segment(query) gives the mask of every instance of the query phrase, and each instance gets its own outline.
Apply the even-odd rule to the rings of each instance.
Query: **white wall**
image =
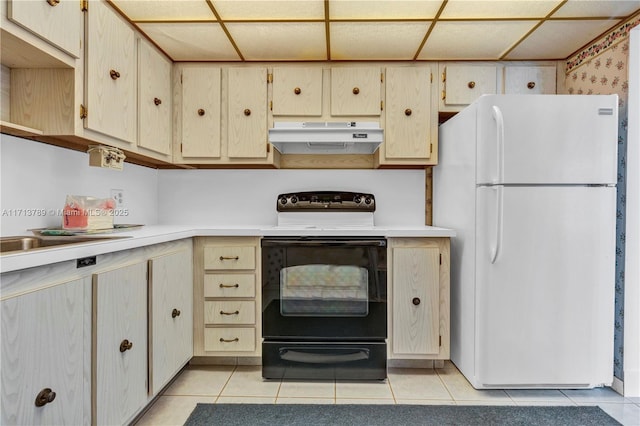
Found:
[[[217,225],[241,225],[245,224],[276,225],[276,196],[281,193],[310,190],[336,190],[369,192],[375,194],[377,207],[374,217],[375,225],[424,225],[425,209],[425,170],[249,170],[159,170],[159,204],[158,221],[162,224]]]
[[[114,219],[115,223],[155,224],[157,220],[157,170],[125,163],[123,171],[112,170],[89,166],[88,154],[18,138],[3,134],[0,137],[0,186],[1,190],[0,209],[0,235],[5,236],[26,234],[28,229],[61,226],[62,217],[56,214],[49,214],[51,209],[60,209],[64,206],[66,195],[83,195],[104,198],[111,197],[110,189],[124,189],[124,208],[128,212],[128,216],[119,216]],[[23,210],[46,211],[45,215],[29,215]]]

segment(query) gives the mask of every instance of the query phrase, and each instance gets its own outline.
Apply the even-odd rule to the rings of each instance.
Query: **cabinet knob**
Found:
[[[536,88],[535,87],[535,82],[528,82],[527,84],[527,88],[530,89]]]
[[[468,88],[472,89],[474,88],[476,84],[475,81],[471,81],[469,82],[468,83]]]
[[[221,288],[238,288],[239,286],[239,284],[237,283],[230,285],[225,285],[227,284],[220,283],[219,286]]]
[[[205,110],[203,109],[199,109],[198,108],[197,113],[200,116],[204,116],[205,114]]]
[[[49,388],[44,388],[46,389],[41,390],[36,397],[35,402],[35,406],[40,407],[41,407],[49,403],[53,402],[56,396],[56,393]]]
[[[294,93],[297,95],[301,94],[301,89],[298,87],[297,86],[294,90]]]
[[[181,312],[181,311],[175,308],[172,311],[172,315],[171,313],[172,318],[177,318],[175,317],[180,316]]]
[[[111,69],[109,73],[111,78],[114,80],[118,80],[116,79],[120,78],[120,73],[117,71],[113,69]]]
[[[247,109],[244,110],[244,115],[246,116],[250,116],[251,114],[251,110],[247,108]]]
[[[237,310],[233,312],[226,312],[221,310],[220,313],[222,315],[238,315],[239,313],[239,311]]]
[[[239,338],[235,337],[237,338],[232,339],[228,339],[220,338],[219,341],[222,342],[228,343],[233,342],[238,342],[239,340]]]
[[[120,345],[120,352],[124,352],[128,350],[132,349],[133,343],[126,339],[122,341]]]
[[[354,87],[352,91],[353,94],[356,95],[360,93],[360,89],[358,87]]]
[[[156,96],[154,99],[154,104],[157,106],[161,104],[162,103],[161,99],[157,98]]]
[[[408,108],[404,110],[404,112],[406,116],[411,116],[412,114],[412,110]]]
[[[50,6],[54,7],[58,5],[60,2],[60,0],[47,0],[47,2]],[[55,392],[54,395],[55,397]]]
[[[412,299],[412,303],[416,306],[418,306],[421,302],[420,298],[416,297]]]

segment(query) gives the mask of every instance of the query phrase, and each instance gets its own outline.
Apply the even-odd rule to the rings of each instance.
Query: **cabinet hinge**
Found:
[[[430,73],[430,83],[433,83],[433,73]]]
[[[384,75],[381,71],[380,75],[380,79],[381,83],[384,83]]]
[[[439,345],[441,348],[442,344],[442,336],[439,336]]]
[[[273,109],[273,101],[270,101],[269,103],[269,107],[272,112]]]
[[[383,102],[385,101],[381,101],[380,104],[380,110],[382,111],[384,110],[383,106]]]
[[[180,77],[180,84],[183,84],[183,75],[181,72]]]
[[[445,69],[442,74],[442,82],[446,82],[446,69]]]
[[[267,83],[273,83],[273,75],[272,73],[268,73],[267,76]]]
[[[80,3],[81,11],[84,12],[88,11],[88,8],[89,0],[80,0]]]
[[[80,119],[84,119],[87,118],[88,114],[88,110],[82,103],[80,106]]]
[[[183,145],[181,142],[180,147],[180,151],[182,154],[183,150]]]
[[[266,146],[266,152],[269,153],[270,153],[270,145],[267,141]]]
[[[439,254],[439,263],[441,266],[442,262],[442,254]]]
[[[445,92],[443,89],[441,97],[443,101],[444,100],[446,99],[446,90]]]
[[[430,144],[430,154],[434,153],[433,152],[433,144]]]

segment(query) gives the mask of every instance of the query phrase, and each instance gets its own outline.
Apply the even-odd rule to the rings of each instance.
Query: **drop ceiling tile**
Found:
[[[352,23],[339,22],[330,24],[331,48],[331,59],[336,60],[412,60],[430,25],[430,21],[422,22],[368,22]]]
[[[625,17],[631,15],[632,13],[640,10],[640,1],[636,0],[631,1],[611,0],[606,1],[598,0],[569,0],[557,11],[552,16],[552,18],[585,17]]]
[[[442,19],[466,19],[509,18],[542,18],[546,16],[556,7],[562,2],[558,0],[449,0],[440,17]]]
[[[169,20],[175,21],[200,20],[216,20],[215,16],[207,4],[205,0],[110,0],[114,5],[127,15],[128,18],[133,21],[146,21]]]
[[[580,21],[571,20],[567,21],[546,21],[533,33],[507,55],[506,59],[522,60],[531,59],[562,59],[566,58],[589,42],[620,22],[620,20],[586,20]]]
[[[276,1],[254,0],[213,0],[212,3],[222,20],[313,20],[324,20],[324,4],[323,0],[282,0]]]
[[[329,11],[330,19],[343,20],[386,19],[433,19],[436,15],[442,3],[442,0],[387,0],[383,1],[379,0],[366,1],[358,0],[333,0],[329,2]]]
[[[228,23],[225,25],[245,59],[250,61],[263,60],[327,60],[326,40],[324,23],[310,23],[254,23],[250,24],[240,23]]]
[[[503,53],[536,25],[538,21],[465,21],[461,22],[438,22],[435,26],[417,59],[432,60],[444,60],[448,59],[465,60],[498,60]]]
[[[201,61],[205,60],[218,61],[235,61],[240,59],[238,55],[218,23],[190,23],[174,23],[170,24],[160,23],[143,23],[137,25],[175,61]]]

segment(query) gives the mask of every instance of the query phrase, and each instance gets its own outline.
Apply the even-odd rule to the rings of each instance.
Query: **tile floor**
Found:
[[[640,426],[640,398],[626,398],[607,388],[582,390],[475,390],[453,364],[446,362],[443,369],[416,369],[390,368],[386,382],[316,381],[266,381],[261,378],[261,366],[188,366],[165,391],[136,425],[182,425],[197,403],[251,403],[284,404],[300,403],[305,404],[370,404],[505,405],[597,405],[625,426]]]

